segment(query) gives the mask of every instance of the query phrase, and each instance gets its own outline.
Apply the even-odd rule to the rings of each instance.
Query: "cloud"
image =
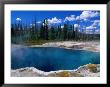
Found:
[[[80,20],[80,16],[78,16],[77,15],[76,20]]]
[[[92,33],[96,34],[100,34],[100,29],[96,29],[95,27],[94,31],[92,27],[90,28],[88,28],[84,31],[89,34],[94,34]]]
[[[96,32],[100,29],[97,30],[97,25],[95,23],[99,21],[93,21],[95,22],[91,25],[87,27],[86,28],[86,33],[91,34],[95,33],[99,33],[100,32]]]
[[[93,33],[94,30],[96,34],[98,30],[97,29],[100,25],[100,20],[95,20],[91,22],[93,22],[93,24],[89,25],[91,26],[86,27],[86,33]],[[99,31],[100,31],[100,30],[99,29]],[[98,33],[99,33],[99,32],[98,31]]]
[[[95,27],[91,25],[91,26],[86,27],[86,29],[92,30],[97,28]]]
[[[79,15],[81,16],[77,16],[76,19],[77,20],[81,20],[82,19],[86,21],[87,19],[99,16],[99,12],[97,11],[84,11]]]
[[[93,34],[93,30],[86,30],[85,33],[88,34]]]
[[[64,28],[64,26],[61,26],[61,28]]]
[[[48,22],[52,24],[53,23],[61,23],[62,21],[62,20],[55,17],[51,19],[48,19]]]
[[[37,21],[39,22],[35,22],[37,23],[41,23],[41,21]]]
[[[73,15],[72,15],[65,17],[64,22],[67,21],[72,21],[81,20],[88,21],[90,17],[91,18],[98,17],[100,13],[97,11],[83,11],[79,16]]]
[[[92,26],[96,27],[94,26],[100,26],[100,20],[94,20]]]
[[[86,27],[86,30],[91,31],[95,30],[93,29],[97,30],[97,27],[100,26],[100,20],[95,20],[94,19],[93,24],[89,25],[91,26]]]
[[[93,30],[97,27],[90,26],[88,27],[86,27],[85,33],[89,34],[93,34]]]
[[[34,24],[30,24],[30,28],[31,28],[36,25]]]
[[[16,18],[16,21],[21,21],[21,18]]]
[[[74,24],[74,29],[80,32],[81,30],[80,29],[80,25],[78,24]]]
[[[80,25],[76,24],[74,24],[74,28],[80,28]]]
[[[67,21],[72,21],[76,20],[75,15],[71,15],[67,17],[65,17],[64,22]]]
[[[100,34],[100,29],[96,29],[98,30],[95,30],[95,34]]]

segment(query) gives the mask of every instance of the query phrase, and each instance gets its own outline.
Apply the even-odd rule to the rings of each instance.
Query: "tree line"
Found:
[[[44,40],[51,40],[64,41],[73,40],[77,41],[81,40],[79,41],[95,40],[100,39],[100,35],[94,34],[87,34],[84,32],[83,31],[81,32],[77,31],[79,30],[78,27],[74,27],[74,23],[73,25],[65,23],[63,26],[63,27],[60,25],[53,26],[49,27],[49,25],[47,19],[44,19],[44,20],[41,25],[39,29],[36,23],[36,20],[33,22],[31,26],[29,25],[22,25],[24,24],[20,22],[13,24],[11,24],[11,36],[12,40],[11,38],[12,43],[16,43],[28,41]]]

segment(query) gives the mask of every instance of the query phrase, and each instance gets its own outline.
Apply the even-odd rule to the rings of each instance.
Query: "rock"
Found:
[[[57,71],[45,72],[37,69],[33,67],[28,67],[15,70],[11,70],[11,76],[14,77],[99,77],[100,75],[100,64],[86,64],[88,65],[80,66],[78,69],[74,70],[61,70]],[[96,69],[97,71],[96,72],[92,72],[89,70],[91,67],[91,66],[94,67],[98,68]],[[88,67],[89,65],[89,68]]]
[[[100,67],[99,69],[100,65],[101,64],[89,64],[82,66],[77,69],[76,72],[77,72],[86,77],[96,77],[100,76]],[[93,70],[89,70],[91,69],[91,66]],[[89,67],[88,68],[88,66],[89,66]],[[94,72],[94,70],[95,70],[95,71]]]
[[[67,41],[63,41],[59,42],[51,42],[40,45],[33,45],[29,47],[59,47],[67,49],[78,49],[87,50],[91,51],[100,52],[100,42],[93,41],[83,42]]]

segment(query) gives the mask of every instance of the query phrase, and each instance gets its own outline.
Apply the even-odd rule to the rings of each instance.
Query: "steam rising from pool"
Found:
[[[14,69],[29,67],[34,67],[38,69],[46,72],[60,70],[72,70],[78,68],[80,66],[90,63],[99,64],[100,62],[100,56],[99,52],[94,52],[82,50],[76,50],[68,49],[53,47],[31,47],[19,46],[13,45],[11,49],[11,68]]]

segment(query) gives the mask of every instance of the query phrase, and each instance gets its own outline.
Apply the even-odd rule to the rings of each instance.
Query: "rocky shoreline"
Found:
[[[95,41],[83,42],[79,41],[81,42],[76,41],[78,42],[72,41],[61,41],[59,42],[51,42],[40,45],[21,45],[17,44],[16,46],[16,44],[12,44],[12,47],[16,47],[17,48],[22,46],[31,47],[56,47],[68,49],[72,49],[75,50],[73,49],[78,50],[86,50],[96,52],[100,52],[100,42],[99,41]]]
[[[51,42],[40,45],[32,45],[29,47],[57,47],[61,48],[72,49],[83,50],[87,50],[96,52],[100,52],[100,42],[96,41],[98,42],[93,41],[85,42],[77,42],[73,41],[75,42],[71,41],[63,41],[61,42]]]
[[[100,77],[100,64],[88,64],[86,65],[81,66],[77,69],[73,70],[63,70],[55,71],[45,72],[37,69],[33,67],[29,67],[17,69],[15,70],[11,70],[11,76],[14,77]]]

